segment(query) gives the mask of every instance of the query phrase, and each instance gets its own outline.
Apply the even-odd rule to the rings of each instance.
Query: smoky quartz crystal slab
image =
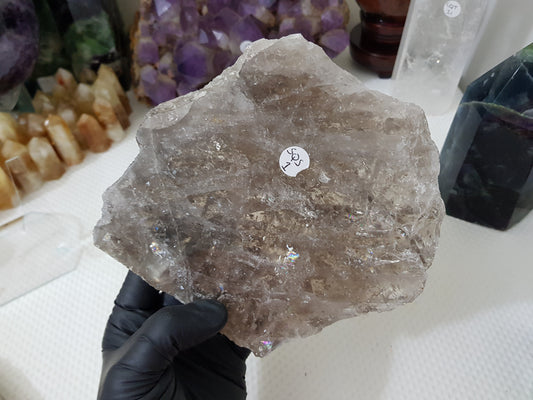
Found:
[[[230,318],[222,333],[261,357],[288,338],[310,336],[336,321],[372,311],[385,311],[414,300],[422,291],[436,248],[444,210],[437,183],[439,165],[437,149],[430,137],[425,116],[420,108],[365,88],[359,80],[330,61],[322,49],[296,34],[277,40],[261,40],[253,43],[235,63],[203,89],[162,104],[150,111],[138,131],[140,154],[120,179],[104,195],[103,215],[94,232],[95,244],[153,285],[186,303],[199,298],[215,298],[226,305]]]

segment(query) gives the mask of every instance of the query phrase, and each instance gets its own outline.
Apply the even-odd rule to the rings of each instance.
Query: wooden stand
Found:
[[[403,30],[410,0],[387,0],[383,1],[369,0],[356,0],[361,9],[361,24],[357,25],[352,31],[350,37],[350,51],[353,59],[360,64],[376,72],[380,78],[390,78],[392,73]]]

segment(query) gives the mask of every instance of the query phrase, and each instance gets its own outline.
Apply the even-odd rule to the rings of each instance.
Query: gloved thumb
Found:
[[[132,337],[127,341],[121,350],[122,356],[120,361],[122,365],[129,366],[138,371],[158,373],[162,372],[170,365],[179,352],[197,345],[215,335],[222,329],[227,320],[227,311],[223,304],[213,300],[201,300],[189,304],[164,307],[148,318]]]

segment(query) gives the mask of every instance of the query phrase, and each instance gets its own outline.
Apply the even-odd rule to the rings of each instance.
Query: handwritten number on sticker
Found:
[[[297,146],[292,146],[287,148],[282,152],[280,156],[279,165],[281,169],[285,174],[289,176],[294,177],[301,171],[305,169],[309,168],[310,162],[308,153],[302,148]]]
[[[291,161],[287,163],[285,167],[283,167],[283,170],[286,171],[286,168],[292,163],[299,168],[303,161],[302,159],[301,159],[297,149],[295,148],[291,148],[287,150],[287,152],[291,157]]]
[[[452,0],[445,2],[444,9],[444,14],[450,18],[454,18],[458,16],[461,12],[461,6],[459,2]]]

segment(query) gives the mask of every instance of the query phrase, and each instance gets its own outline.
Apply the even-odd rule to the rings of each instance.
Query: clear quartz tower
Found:
[[[412,0],[410,6],[393,74],[394,84],[394,96],[422,106],[427,113],[438,114],[446,112],[450,105],[465,66],[469,59],[488,6],[488,1],[482,0]]]

